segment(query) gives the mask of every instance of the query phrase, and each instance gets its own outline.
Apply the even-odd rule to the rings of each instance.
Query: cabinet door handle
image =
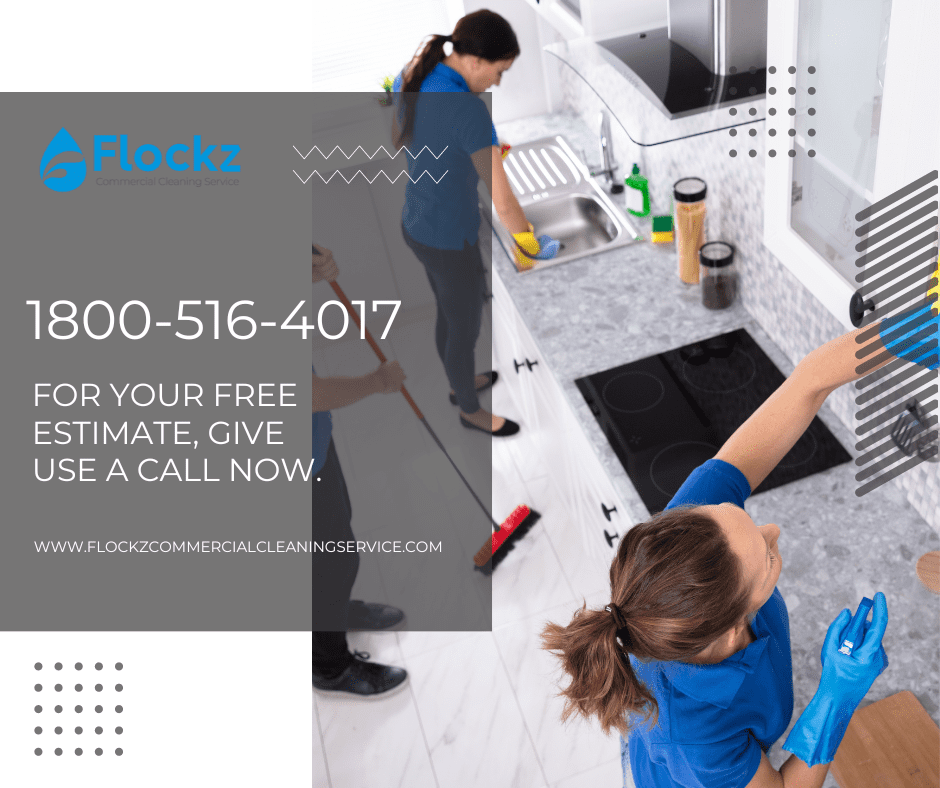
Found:
[[[856,327],[860,327],[863,321],[865,312],[869,310],[873,311],[876,307],[872,299],[864,300],[861,295],[861,291],[857,291],[851,296],[849,308],[851,322]]]
[[[609,547],[613,548],[615,544],[615,541],[619,539],[619,534],[615,532],[612,536],[605,528],[604,535]]]
[[[538,364],[538,360],[531,361],[526,358],[521,362],[519,362],[514,359],[513,361],[516,373],[518,374],[521,368],[527,367],[530,372],[533,367]]]
[[[602,511],[604,515],[608,522],[612,521],[611,520],[610,514],[617,511],[616,507],[607,508],[605,504],[602,501],[601,505]]]

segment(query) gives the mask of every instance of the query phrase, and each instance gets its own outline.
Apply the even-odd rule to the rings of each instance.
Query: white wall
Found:
[[[500,87],[492,89],[494,122],[498,123],[556,111],[562,106],[562,96],[557,77],[557,62],[542,51],[544,47],[578,34],[570,31],[563,37],[545,17],[557,18],[556,0],[544,0],[536,7],[537,0],[463,0],[465,14],[484,8],[500,13],[512,26],[520,43],[521,55],[504,77]],[[595,39],[666,26],[666,0],[581,0],[582,16],[586,33]]]
[[[493,88],[493,122],[498,123],[552,111],[553,107],[546,83],[543,46],[555,40],[553,31],[539,19],[534,9],[524,0],[464,0],[465,14],[486,8],[501,15],[511,24],[519,42],[521,54],[512,67],[503,77],[501,86]]]

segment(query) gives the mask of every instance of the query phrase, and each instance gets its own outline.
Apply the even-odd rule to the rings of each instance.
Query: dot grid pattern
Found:
[[[739,262],[739,297],[743,305],[794,365],[818,346],[845,333],[843,326],[762,243],[764,183],[762,150],[770,135],[757,135],[754,147],[759,156],[728,160],[728,137],[720,132],[643,149],[631,142],[618,124],[611,124],[614,147],[619,159],[637,162],[649,181],[652,214],[669,213],[673,182],[693,174],[706,180],[709,192],[706,232],[709,239],[721,238],[735,245]],[[569,68],[558,68],[557,77],[562,96],[561,112],[576,116],[586,128],[594,130],[598,112],[604,108],[619,116],[637,119],[641,124],[660,110],[634,102],[613,103],[606,108],[591,89]],[[940,463],[923,463],[888,483],[903,492],[905,499],[936,531],[940,532]],[[827,400],[827,406],[849,431],[856,430],[854,389],[848,386],[836,390]],[[607,72],[590,74],[591,78],[606,83],[605,97],[616,96],[622,76]],[[766,115],[776,118],[782,113],[769,106]],[[810,107],[806,115],[816,116],[816,107]],[[769,74],[780,72],[771,65]]]
[[[44,737],[43,742],[51,745],[65,743],[58,739],[66,733],[66,729],[60,723],[50,730],[46,729],[40,724],[34,727],[34,734]],[[107,685],[100,682],[94,685],[94,692],[107,695],[110,691],[117,693],[123,692],[124,688],[123,684],[116,681]],[[39,682],[33,686],[36,693],[60,693],[69,691],[60,682],[51,687]],[[80,746],[71,746],[67,748],[57,745],[51,752],[58,756],[65,754],[83,755],[85,750]],[[85,728],[80,724],[75,724],[77,720],[69,725],[69,732],[77,737],[86,734]],[[117,735],[121,735],[125,732],[122,726],[111,723],[107,726]],[[39,703],[33,708],[36,714],[48,714],[50,710]],[[57,715],[67,713],[62,704],[56,704],[51,711]],[[94,707],[94,714],[99,715],[106,713],[106,707],[100,703]],[[104,735],[106,728],[102,725],[96,725],[93,730],[96,736]],[[73,706],[75,715],[84,713],[85,709],[80,703]],[[81,693],[85,688],[81,682],[75,682],[74,693]],[[35,756],[41,756],[47,751],[40,745],[34,749]],[[43,663],[37,661],[34,665],[34,671],[40,672],[45,669]],[[103,663],[99,662],[94,665],[94,670],[100,672],[106,671]],[[116,703],[113,707],[114,713],[121,714],[124,710],[122,705]],[[97,746],[93,751],[96,756],[105,755],[105,749]],[[123,671],[124,663],[118,662],[113,665],[113,671]],[[56,662],[53,667],[55,671],[61,671],[65,669],[61,662]],[[124,752],[123,748],[118,747],[113,750],[114,756],[121,756]],[[76,672],[82,671],[84,666],[80,661],[73,665]],[[53,742],[49,741],[49,733],[55,738]],[[55,722],[65,722],[56,717]],[[112,707],[109,702],[108,711]],[[95,720],[102,722],[106,720]]]
[[[768,120],[767,135],[773,137],[777,135],[777,129],[771,126]],[[769,86],[766,93],[770,96],[774,96],[778,93],[776,86]],[[790,126],[787,130],[787,136],[794,139],[796,135],[796,129]],[[737,157],[739,151],[735,148],[730,148],[727,154],[732,158]],[[776,157],[778,151],[774,148],[767,149],[767,155],[772,158]],[[774,118],[777,114],[777,109],[773,107],[768,107],[768,115]],[[793,97],[796,93],[796,88],[792,85],[787,88],[787,94]],[[757,149],[752,147],[747,152],[749,157],[753,158],[757,156]],[[790,106],[786,111],[790,117],[796,117],[796,109]],[[796,157],[796,147],[791,147],[787,152],[788,157]],[[738,137],[738,129],[729,129],[729,137]],[[792,75],[796,74],[796,69],[793,65],[787,68],[787,74]],[[773,75],[777,73],[776,67],[771,66],[767,68],[768,74]],[[735,107],[728,110],[730,116],[735,116],[739,113]],[[752,128],[748,132],[749,137],[756,137],[758,131]],[[815,157],[816,151],[810,148],[806,150],[809,157]],[[815,74],[816,69],[813,65],[807,68],[808,74]],[[809,137],[815,136],[816,130],[811,128],[806,132]],[[807,91],[808,95],[814,95],[816,91],[815,87],[809,87]],[[807,110],[809,115],[815,115],[816,111],[813,106]],[[756,115],[757,111],[755,108],[749,108],[749,115]],[[752,67],[749,71],[752,74],[756,73],[756,69]],[[729,92],[734,96],[736,92],[733,87]],[[731,67],[730,74],[736,73],[736,69]],[[752,87],[752,95],[757,91]]]

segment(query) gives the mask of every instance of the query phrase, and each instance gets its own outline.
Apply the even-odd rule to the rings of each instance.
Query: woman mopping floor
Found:
[[[575,713],[598,719],[604,731],[620,730],[622,762],[639,788],[820,788],[856,707],[888,663],[881,641],[888,622],[886,598],[880,592],[874,597],[873,618],[850,654],[839,652],[851,615],[845,609],[830,626],[821,651],[822,675],[818,689],[782,746],[792,754],[778,772],[765,754],[790,724],[794,702],[788,611],[776,586],[782,567],[777,524],[756,525],[743,508],[746,499],[797,442],[831,391],[859,377],[856,336],[873,330],[866,327],[827,343],[809,354],[773,395],[732,435],[716,456],[692,472],[665,510],[625,533],[610,570],[611,602],[601,610],[579,610],[569,625],[548,624],[543,633],[543,646],[559,655],[571,682],[563,691],[566,718]],[[862,357],[870,360],[865,375],[898,356],[936,370],[937,317],[933,317],[933,344],[898,345],[906,331],[893,320],[883,322]]]

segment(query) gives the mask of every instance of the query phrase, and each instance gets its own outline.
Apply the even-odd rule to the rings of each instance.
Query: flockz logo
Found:
[[[133,152],[133,164],[129,156],[128,138],[126,134],[118,135],[95,135],[93,139],[93,171],[101,171],[103,159],[114,158],[118,160],[121,170],[129,172],[135,168],[145,172],[156,170],[164,161],[171,170],[181,172],[191,169],[198,173],[204,168],[211,171],[240,172],[240,165],[232,163],[240,151],[240,145],[219,145],[220,150],[228,155],[217,169],[210,157],[216,146],[203,147],[201,135],[194,135],[192,145],[173,144],[164,152],[154,144],[142,144]],[[76,189],[84,182],[87,172],[87,164],[79,146],[66,129],[62,128],[55,136],[45,150],[40,163],[40,178],[48,188],[58,192],[68,192]],[[54,163],[54,159],[61,154],[70,152],[82,155],[81,161]],[[104,147],[118,143],[117,149]]]
[[[53,165],[52,160],[61,153],[72,152],[82,153],[77,143],[67,130],[63,127],[52,140],[44,152],[40,164],[40,176],[45,185],[54,191],[63,192],[71,191],[77,188],[85,181],[87,167],[84,158],[77,162],[63,162]]]

